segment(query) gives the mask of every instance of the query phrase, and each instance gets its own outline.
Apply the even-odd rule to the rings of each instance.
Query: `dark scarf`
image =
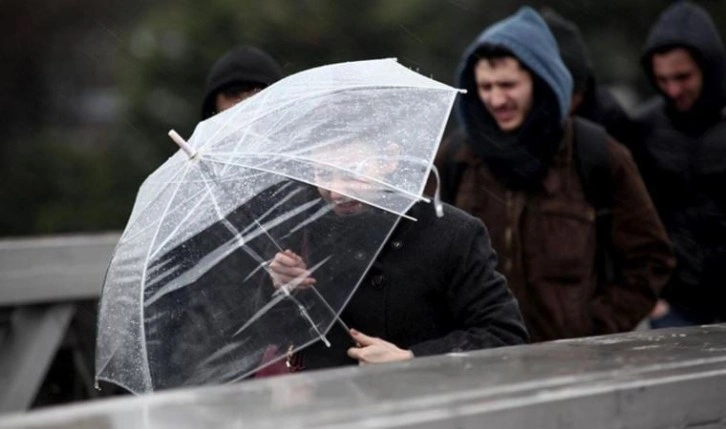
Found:
[[[506,133],[501,131],[492,115],[488,112],[478,97],[468,97],[460,99],[462,103],[468,103],[465,113],[464,121],[469,143],[474,151],[482,158],[497,179],[503,182],[508,188],[529,188],[543,177],[560,146],[563,135],[563,126],[560,122],[560,113],[556,97],[550,88],[538,76],[531,74],[534,81],[534,100],[532,109],[520,128],[514,132]]]

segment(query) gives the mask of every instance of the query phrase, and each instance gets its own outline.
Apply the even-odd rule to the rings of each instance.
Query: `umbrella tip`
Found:
[[[176,131],[172,129],[167,133],[173,141],[187,154],[190,159],[193,159],[197,154],[196,150],[191,147]]]
[[[434,203],[435,211],[436,215],[438,218],[442,218],[444,215],[443,206],[440,200]]]

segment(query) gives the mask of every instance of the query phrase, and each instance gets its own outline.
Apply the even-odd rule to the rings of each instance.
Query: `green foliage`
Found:
[[[126,173],[121,166],[129,164],[123,155],[104,151],[93,151],[67,144],[64,133],[47,132],[37,135],[33,141],[23,141],[15,148],[13,157],[2,157],[6,161],[0,167],[2,183],[11,184],[0,188],[0,229],[6,231],[30,231],[41,234],[63,232],[105,230],[118,228],[130,213],[130,202],[127,194],[122,198],[117,197],[118,190],[129,186],[124,181]]]

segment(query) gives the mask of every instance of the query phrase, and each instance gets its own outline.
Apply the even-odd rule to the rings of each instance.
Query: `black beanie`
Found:
[[[573,77],[574,89],[575,92],[584,92],[587,88],[588,82],[592,73],[592,66],[587,49],[581,34],[577,26],[572,22],[567,20],[550,8],[546,8],[541,14],[556,39],[559,46],[559,50],[563,61]]]
[[[249,46],[241,46],[233,49],[222,56],[213,65],[207,77],[202,107],[202,119],[206,119],[214,114],[216,97],[218,92],[234,85],[247,84],[257,84],[263,88],[282,78],[282,72],[279,63],[268,54],[260,49]]]

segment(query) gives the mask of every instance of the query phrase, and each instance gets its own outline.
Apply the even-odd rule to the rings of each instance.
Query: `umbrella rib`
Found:
[[[262,139],[270,141],[268,135],[264,135],[260,133],[254,131],[252,126],[247,126],[243,135],[238,138],[236,142],[234,151],[236,152],[239,147],[245,139],[247,135],[251,134],[254,136],[258,136]],[[269,125],[268,128],[269,130],[276,129],[279,123],[283,121],[286,117],[290,115],[289,111],[284,111],[283,114],[278,117],[274,123]],[[225,165],[223,169],[223,173],[227,171],[228,165]],[[269,98],[266,94],[264,98]],[[263,104],[261,101],[259,104]]]
[[[406,190],[398,188],[379,179],[367,175],[363,175],[356,171],[329,163],[313,159],[308,157],[295,155],[289,155],[271,152],[249,152],[238,154],[230,152],[215,152],[212,154],[206,154],[205,159],[220,163],[226,163],[243,167],[252,168],[242,164],[238,164],[216,158],[214,156],[225,155],[237,158],[244,158],[256,156],[270,158],[283,158],[304,163],[325,166],[341,172],[347,173],[353,176],[360,177],[374,183],[390,189],[398,193],[417,200],[428,200],[426,198]],[[413,157],[400,158],[410,160],[416,159],[420,165],[427,165],[428,163]]]
[[[225,225],[226,228],[236,236],[241,237],[240,233],[223,214],[215,197],[213,191],[208,182],[209,181],[204,180],[204,183],[207,188],[210,197],[213,202],[215,210],[217,213],[221,222]],[[257,226],[272,243],[277,247],[279,251],[284,251],[279,244],[259,222],[254,216],[252,219]],[[247,247],[244,241],[239,243],[241,247]]]
[[[162,215],[159,219],[158,225],[150,243],[144,263],[141,275],[141,282],[139,290],[139,304],[143,303],[144,286],[146,281],[149,260],[149,256],[160,231],[162,222],[166,215],[182,183],[180,182],[170,197]],[[140,341],[142,356],[142,364],[143,366],[142,371],[147,378],[150,379],[151,373],[148,362],[148,352],[145,341]],[[145,326],[143,322],[143,311],[144,305],[139,305],[139,322],[140,336],[142,339],[146,337],[145,332]],[[185,167],[184,175],[187,175],[193,164],[189,163]]]
[[[233,241],[237,243],[245,243],[250,241],[262,233],[259,232],[243,235],[239,232],[225,244],[229,249],[220,248],[220,250],[224,250],[221,254],[211,255],[208,263],[200,267],[195,267],[194,275],[197,276],[183,282],[179,281],[175,284],[167,285],[155,292],[155,294],[144,301],[144,306],[149,306],[168,293],[186,286],[196,281],[201,275],[205,273],[220,260],[232,252],[235,248],[231,248]],[[313,201],[305,204],[294,210],[267,223],[268,226],[276,226],[285,221],[312,207],[317,202]],[[254,255],[250,254],[254,259],[259,260]],[[241,247],[248,251],[246,246]]]
[[[280,173],[273,170],[264,168],[260,166],[251,166],[243,164],[235,163],[228,161],[216,159],[212,157],[204,157],[209,161],[223,164],[227,163],[233,165],[257,170],[286,177],[290,179],[305,183],[318,188],[318,184],[311,181],[296,177],[290,177],[289,175]],[[417,220],[406,213],[400,213],[396,211],[368,201],[365,201],[365,203],[380,210],[400,216],[413,221]],[[423,201],[427,201],[427,198],[420,196],[411,195],[417,200]],[[354,199],[359,199],[359,198],[341,193],[341,194]]]
[[[225,226],[229,230],[236,236],[240,236],[241,233],[227,220],[222,211],[211,187],[206,179],[204,179],[204,174],[202,174],[203,180],[218,216],[220,220]],[[254,216],[252,220],[270,241],[277,247],[279,251],[283,251],[282,247],[279,244],[259,222]],[[239,244],[243,247],[246,246],[244,241]]]
[[[204,202],[204,198],[200,198],[196,204],[195,204],[179,222],[177,226],[169,233],[167,238],[158,245],[156,250],[150,255],[150,259],[154,259],[167,243],[171,241],[174,236],[181,228],[184,224],[193,214],[196,209]],[[201,191],[200,192],[194,195],[200,195]]]
[[[161,186],[165,187],[177,182],[172,181],[174,177],[185,174],[186,169],[181,169],[174,173],[168,181]],[[139,208],[138,213],[141,213],[146,210],[157,200],[162,193],[158,192],[156,197],[147,202],[143,208]],[[133,223],[129,222],[125,229],[126,230],[130,230],[133,224],[135,224],[139,216],[136,216],[136,218],[132,219]],[[123,238],[119,241],[124,241],[124,236]],[[131,237],[137,237],[135,235]]]
[[[259,310],[240,328],[232,335],[233,337],[238,335],[278,303],[285,298],[289,298],[297,307],[301,315],[308,321],[310,325],[316,332],[321,340],[330,348],[330,343],[325,335],[318,329],[317,325],[313,320],[309,313],[296,297],[289,292],[294,289],[302,283],[306,276],[299,276],[289,282],[281,286],[273,294],[273,299]],[[329,256],[310,269],[310,273],[314,273],[332,257]],[[325,299],[316,291],[317,295],[325,306],[330,309],[334,317],[339,319],[336,313],[332,309]],[[271,271],[265,266],[265,270],[272,276]]]
[[[451,95],[448,107],[446,111],[447,113],[443,119],[439,126],[439,132],[435,142],[441,142],[443,138],[447,123],[457,97],[460,91],[457,91]],[[427,171],[428,171],[427,178],[430,174],[431,168],[433,164],[433,160],[427,163],[428,166]],[[419,186],[419,192],[423,192],[426,186],[426,181]],[[440,200],[438,203],[440,204]]]
[[[346,332],[350,332],[350,328],[348,326],[337,313],[322,295],[317,288],[313,285],[311,285],[310,288],[317,296],[326,308],[331,312],[335,319],[342,327]]]
[[[309,92],[299,97],[290,97],[286,102],[279,104],[274,108],[251,118],[247,119],[237,127],[234,128],[249,127],[255,122],[290,106],[299,103],[301,99],[309,100],[341,92],[368,90],[374,89],[383,90],[400,90],[404,89],[411,90],[418,90],[456,92],[456,90],[451,88],[432,87],[422,86],[413,86],[409,84],[401,84],[397,85],[393,84],[387,85],[374,84],[360,85],[353,85],[324,89],[314,93]],[[223,124],[217,127],[217,132],[213,134],[204,142],[199,145],[198,150],[202,149],[215,139],[229,123],[239,119],[237,114],[230,114]],[[259,101],[260,106],[256,110],[258,113],[264,106],[262,101]],[[256,96],[266,95],[269,98],[268,94],[263,91]],[[240,103],[240,109],[244,106]],[[243,111],[234,113],[245,113]],[[236,106],[231,109],[235,109]]]
[[[219,126],[215,127],[215,132],[204,142],[200,144],[198,149],[202,149],[204,147],[216,138],[228,125],[230,123],[238,119],[236,114],[229,114],[227,119]],[[250,103],[245,103],[243,99],[243,101],[237,105],[232,107],[230,111],[240,110],[244,106]],[[248,125],[257,119],[252,119],[239,125],[241,127],[245,126],[249,129]],[[260,100],[259,105],[256,110],[258,112],[264,107],[264,103],[263,103],[261,98],[257,99]],[[264,95],[265,99],[269,98],[267,94],[264,91],[257,95],[257,97]],[[260,118],[265,116],[263,115],[257,117]]]
[[[132,240],[146,232],[149,229],[153,228],[155,224],[151,223],[146,226],[140,229],[134,235],[124,238],[124,241],[128,241]],[[182,204],[187,201],[194,199],[203,191],[199,191],[182,201]],[[189,183],[184,181],[174,182],[179,184],[184,183]],[[174,210],[169,213],[174,213],[177,209]]]

